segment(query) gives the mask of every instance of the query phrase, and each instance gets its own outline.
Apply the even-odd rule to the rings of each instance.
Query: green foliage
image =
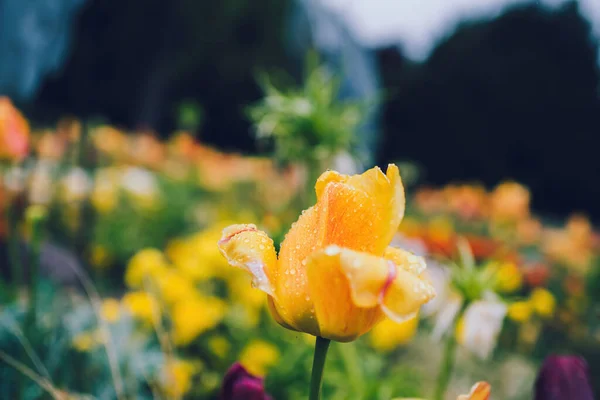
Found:
[[[258,139],[267,139],[273,141],[275,157],[283,163],[298,162],[313,163],[327,161],[341,151],[349,151],[355,142],[356,133],[367,111],[367,105],[356,101],[338,101],[340,81],[323,66],[313,62],[307,69],[307,73],[302,88],[279,89],[264,75],[261,82],[265,96],[261,101],[249,108],[248,113],[255,126]]]
[[[189,231],[192,227],[196,227],[193,221],[193,206],[205,198],[206,193],[196,187],[167,179],[158,179],[159,193],[168,193],[168,196],[162,195],[156,200],[156,204],[147,209],[143,209],[131,199],[121,193],[117,207],[106,215],[98,215],[95,222],[93,235],[95,243],[109,251],[115,258],[115,263],[122,265],[140,249],[149,247],[158,248],[163,248],[170,239],[181,235]]]

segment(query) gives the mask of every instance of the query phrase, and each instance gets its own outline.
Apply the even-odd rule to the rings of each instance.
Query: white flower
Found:
[[[442,317],[442,314],[446,314],[454,308],[457,298],[459,301],[461,297],[452,292],[450,285],[450,276],[448,268],[444,265],[427,258],[427,268],[424,273],[426,278],[432,285],[436,292],[436,296],[427,303],[422,306],[421,313],[424,317],[437,315],[445,320],[451,317],[448,316]],[[445,330],[453,320],[443,324],[440,329]],[[456,313],[460,307],[460,300],[458,306]],[[416,252],[414,254],[420,254]]]
[[[357,160],[351,155],[347,152],[340,152],[335,156],[333,160],[333,164],[330,168],[343,174],[351,175],[359,173],[359,166]]]
[[[149,171],[145,169],[137,167],[129,167],[124,172],[121,178],[121,186],[127,191],[134,195],[146,197],[153,196],[157,190],[157,185],[155,176]]]
[[[461,335],[456,339],[470,351],[482,359],[486,359],[490,356],[496,345],[498,337],[500,333],[507,310],[507,306],[496,298],[489,295],[487,299],[475,301],[465,311]]]
[[[3,182],[4,187],[10,192],[15,194],[20,193],[24,190],[27,176],[27,172],[22,168],[18,166],[14,166],[6,171]]]
[[[53,194],[53,172],[52,170],[54,166],[47,162],[41,160],[36,163],[31,174],[29,184],[29,194],[28,199],[31,204],[47,205],[51,202]]]
[[[91,180],[87,173],[81,167],[74,167],[62,178],[62,185],[67,200],[74,201],[80,201],[86,198],[90,191],[92,186]]]

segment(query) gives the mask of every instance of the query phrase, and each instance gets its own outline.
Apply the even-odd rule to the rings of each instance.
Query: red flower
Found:
[[[274,400],[265,392],[264,385],[264,380],[251,374],[239,363],[235,363],[229,370],[225,376],[221,390],[220,400]]]

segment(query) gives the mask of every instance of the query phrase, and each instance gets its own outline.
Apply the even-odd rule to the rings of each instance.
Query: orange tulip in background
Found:
[[[29,135],[30,131],[29,124],[20,112],[15,108],[10,100],[6,97],[0,97],[0,160],[5,159],[13,161],[19,161],[27,156],[29,149]]]
[[[404,191],[398,169],[395,165],[389,165],[386,175],[377,167],[360,175],[348,176],[332,171],[324,172],[316,183],[317,204],[304,212],[285,237],[278,256],[271,239],[254,225],[233,225],[225,229],[218,246],[231,265],[245,269],[253,276],[253,285],[267,293],[270,311],[278,323],[287,328],[342,342],[352,341],[369,330],[386,316],[399,322],[414,316],[421,306],[435,295],[433,287],[420,277],[426,266],[423,259],[401,249],[388,247],[404,215],[405,203]]]
[[[472,387],[471,392],[467,395],[463,395],[459,396],[457,400],[487,400],[490,398],[491,390],[491,386],[486,382],[478,382]]]

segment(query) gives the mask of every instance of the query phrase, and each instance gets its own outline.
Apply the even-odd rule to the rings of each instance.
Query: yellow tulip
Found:
[[[202,334],[218,325],[224,317],[227,310],[226,304],[220,299],[213,297],[206,297],[198,295],[190,299],[176,303],[172,311],[172,316],[173,340],[176,345],[185,346],[193,341]]]
[[[276,364],[280,357],[280,353],[277,347],[270,343],[260,340],[254,340],[245,347],[240,356],[240,363],[252,374],[256,376],[265,376],[269,368]]]
[[[145,283],[149,280],[153,282],[156,277],[166,271],[168,267],[168,263],[163,253],[157,249],[151,248],[145,248],[136,253],[128,262],[125,274],[125,281],[128,287],[133,288],[138,288],[143,287]]]
[[[532,291],[530,298],[530,301],[535,312],[542,317],[548,318],[553,316],[556,306],[556,300],[552,293],[546,289],[541,288],[537,288]]]
[[[163,381],[161,386],[170,399],[181,399],[192,387],[193,376],[198,372],[199,368],[198,366],[190,361],[173,359],[175,360],[170,360],[163,366]]]
[[[218,246],[231,265],[247,270],[253,276],[253,285],[268,294],[268,306],[275,320],[286,328],[342,342],[352,341],[369,330],[386,316],[398,322],[412,318],[418,311],[420,306],[430,300],[435,294],[433,287],[420,276],[425,268],[424,260],[406,251],[389,246],[404,214],[405,202],[404,189],[396,165],[389,165],[386,175],[377,166],[361,175],[348,176],[332,171],[324,172],[316,183],[317,204],[305,211],[287,234],[277,256],[272,240],[254,225],[233,225],[225,229]]]
[[[522,275],[517,265],[511,262],[507,262],[499,266],[496,273],[497,284],[497,288],[500,292],[507,293],[511,293],[519,289],[522,285]]]
[[[522,323],[527,321],[531,318],[533,310],[532,305],[527,301],[518,301],[511,304],[508,309],[508,317],[513,321]]]
[[[386,319],[376,326],[374,328],[370,334],[370,343],[373,348],[381,352],[388,352],[393,350],[399,346],[406,344],[413,338],[417,331],[419,320],[417,316],[401,323],[397,323],[391,319]]]
[[[147,324],[152,325],[157,317],[160,313],[159,305],[154,297],[144,291],[128,292],[123,298],[122,301],[126,308],[133,316]]]

